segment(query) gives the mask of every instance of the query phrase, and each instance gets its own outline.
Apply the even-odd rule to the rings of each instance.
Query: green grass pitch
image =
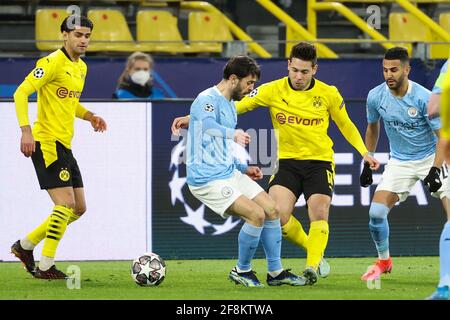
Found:
[[[374,260],[373,258],[329,258],[332,270],[328,278],[319,280],[314,286],[298,287],[282,286],[278,287],[248,288],[236,285],[226,278],[236,260],[167,260],[167,275],[163,283],[157,287],[140,287],[134,283],[130,275],[131,261],[91,262],[61,262],[56,265],[64,272],[71,265],[77,265],[81,271],[80,289],[68,289],[66,281],[53,281],[34,279],[23,269],[21,263],[0,262],[0,299],[112,299],[187,300],[296,300],[305,299],[309,300],[330,299],[381,299],[385,300],[410,299],[423,299],[434,291],[439,277],[439,257],[395,257],[392,274],[383,275],[377,289],[378,283],[368,284],[360,280],[360,276]],[[300,272],[305,263],[305,259],[283,259],[283,265],[288,268],[293,268],[293,272]],[[254,260],[253,266],[260,280],[265,284],[266,264],[263,259]]]

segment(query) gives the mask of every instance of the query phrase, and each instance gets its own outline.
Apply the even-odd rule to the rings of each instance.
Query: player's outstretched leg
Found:
[[[58,245],[64,234],[70,217],[73,213],[73,209],[69,207],[61,205],[56,205],[53,210],[47,227],[42,256],[39,265],[36,269],[35,278],[44,279],[67,279],[67,276],[61,270],[56,269],[54,259]]]
[[[450,221],[446,221],[448,222],[445,224],[440,237],[439,253],[440,259],[440,281],[438,285],[437,289],[432,295],[427,298],[427,300],[449,300],[450,294],[449,295],[450,279]]]
[[[17,240],[11,247],[11,253],[15,255],[23,264],[25,268],[28,272],[34,276],[35,272],[35,262],[33,254],[33,250],[27,250],[23,248],[20,242],[20,240]]]
[[[35,275],[35,267],[36,269],[33,253],[34,248],[45,238],[47,229],[48,222],[50,221],[51,215],[44,220],[42,224],[37,227],[32,231],[24,238],[15,242],[11,247],[11,251],[23,264],[25,268],[30,274]],[[72,212],[71,216],[70,216],[68,221],[68,225],[77,220],[80,217]]]
[[[294,286],[304,286],[306,283],[306,279],[291,273],[289,269],[283,270],[281,262],[281,247],[282,237],[281,232],[280,219],[265,220],[263,230],[261,234],[261,240],[268,264],[267,284],[270,286],[289,285]]]
[[[301,248],[306,252],[307,252],[308,241],[309,237],[304,230],[300,222],[292,214],[287,223],[282,226],[282,234],[284,239],[286,239],[293,244]],[[323,256],[318,266],[317,274],[321,277],[324,278],[328,277],[331,271],[330,264],[326,261]]]
[[[372,202],[369,212],[370,219],[369,228],[378,253],[379,258],[373,265],[369,267],[366,273],[362,275],[361,280],[368,281],[377,279],[384,273],[390,273],[392,269],[392,260],[389,251],[389,226],[387,218],[390,209],[382,203]]]
[[[238,237],[238,261],[237,266],[232,269],[228,277],[231,280],[237,284],[241,284],[248,287],[263,287],[263,286],[258,279],[255,272],[251,269],[251,261],[257,249],[263,228],[246,223],[243,224]],[[261,208],[262,216],[264,218],[264,214]]]
[[[306,264],[307,266],[302,276],[307,279],[307,284],[312,285],[317,282],[318,272],[318,268],[320,263],[323,259],[323,253],[325,250],[328,240],[329,228],[327,220],[319,220],[317,221],[312,221],[311,224],[308,244],[307,259]]]

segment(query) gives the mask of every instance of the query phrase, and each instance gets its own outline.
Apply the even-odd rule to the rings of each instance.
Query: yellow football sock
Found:
[[[80,217],[81,216],[77,215],[72,211],[68,221],[68,225],[72,223],[73,222],[74,222],[80,218]]]
[[[309,235],[306,266],[308,267],[312,267],[316,270],[321,260],[328,242],[329,230],[328,222],[324,220],[310,222],[312,223],[310,225]]]
[[[36,228],[26,236],[27,239],[36,246],[37,244],[45,238],[47,229],[47,226],[51,216],[50,216],[46,218],[43,223]],[[80,218],[81,217],[77,215],[72,211],[68,221],[68,225],[74,222]]]
[[[36,245],[41,241],[44,239],[46,233],[47,227],[49,221],[51,216],[48,216],[44,222],[32,231],[26,236],[30,242],[31,242],[35,245]]]
[[[70,217],[73,212],[74,211],[70,208],[60,205],[56,205],[54,208],[47,226],[46,235],[43,248],[42,255],[47,257],[54,258],[56,251],[59,242],[63,236],[67,226]]]
[[[295,245],[300,247],[306,251],[307,251],[308,236],[305,232],[300,222],[292,215],[291,214],[290,218],[286,224],[281,227],[283,237]]]

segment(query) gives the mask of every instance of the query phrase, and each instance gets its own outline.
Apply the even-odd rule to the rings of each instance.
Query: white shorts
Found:
[[[397,194],[400,202],[405,201],[412,189],[418,180],[423,180],[428,174],[430,169],[433,165],[434,159],[434,155],[421,160],[407,161],[401,161],[391,158],[385,166],[383,174],[376,191],[389,191]],[[440,198],[447,197],[450,195],[448,187],[448,174],[444,163],[444,168],[441,168],[441,177],[442,185],[440,189],[432,194],[433,197]]]
[[[243,174],[239,171],[235,170],[232,177],[226,179],[222,179],[211,181],[201,186],[193,186],[189,185],[189,189],[194,196],[212,210],[224,218],[228,217],[227,210],[242,194],[251,200],[260,193],[264,191],[262,187],[245,174]]]

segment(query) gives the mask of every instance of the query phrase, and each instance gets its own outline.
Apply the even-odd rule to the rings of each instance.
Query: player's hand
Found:
[[[262,172],[260,168],[255,166],[249,166],[247,169],[246,174],[253,180],[259,180],[263,178],[263,176]]]
[[[372,153],[368,152],[363,156],[364,163],[368,163],[371,170],[374,171],[378,170],[380,166],[380,165],[379,161],[372,156]]]
[[[233,140],[240,145],[244,147],[248,144],[250,143],[250,135],[242,130],[243,129],[237,129],[234,134],[234,138]]]
[[[174,119],[172,124],[171,129],[173,135],[179,136],[179,130],[180,128],[187,129],[189,126],[189,116],[186,116],[182,117],[178,117]]]
[[[365,188],[369,186],[373,183],[372,171],[370,167],[370,164],[366,162],[364,162],[364,167],[362,172],[360,176],[360,185]]]
[[[440,169],[436,167],[432,167],[429,171],[428,175],[427,175],[423,181],[430,193],[436,192],[442,185],[442,183],[440,179]]]
[[[31,127],[30,126],[26,126],[21,128],[22,129],[22,133],[20,149],[22,153],[23,153],[25,157],[30,157],[35,150],[35,141],[31,131]]]
[[[98,116],[94,115],[90,120],[90,122],[92,126],[96,132],[103,132],[107,130],[107,125],[104,119]]]

